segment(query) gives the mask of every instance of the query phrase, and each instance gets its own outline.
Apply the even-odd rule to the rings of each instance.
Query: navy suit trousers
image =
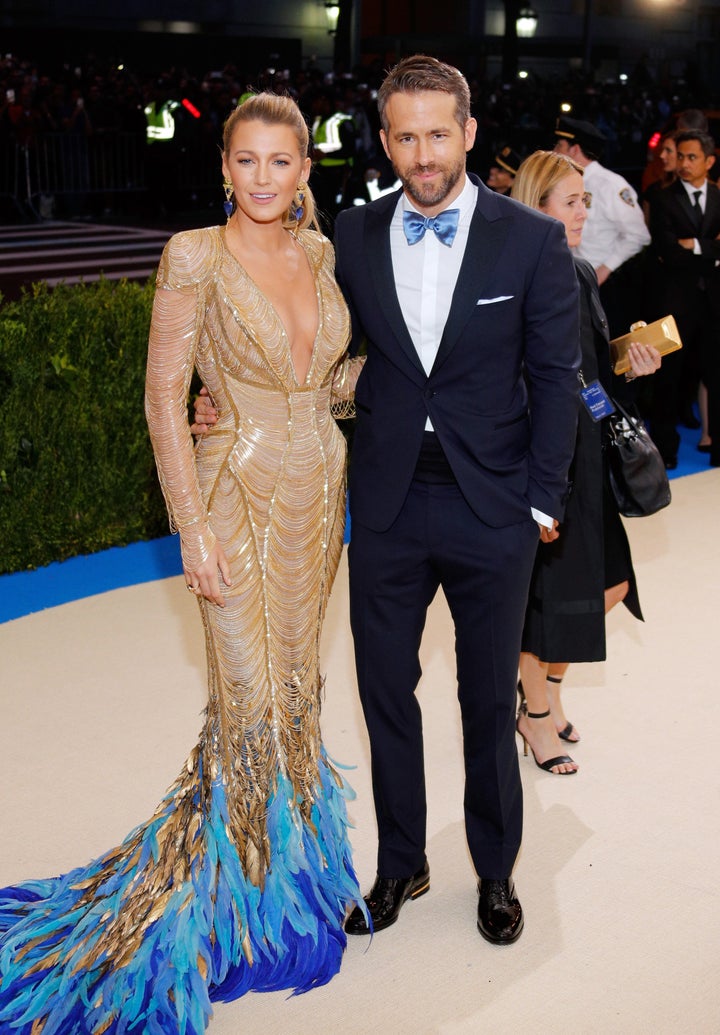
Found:
[[[351,619],[360,696],[370,737],[373,789],[378,825],[378,873],[384,877],[408,877],[421,867],[425,858],[426,810],[422,718],[415,692],[421,673],[418,653],[428,607],[440,586],[444,591],[455,625],[458,694],[462,719],[465,773],[464,811],[468,844],[478,877],[502,879],[510,875],[520,845],[522,829],[522,796],[514,728],[518,658],[529,582],[538,542],[538,528],[528,513],[528,521],[496,529],[481,522],[468,505],[456,484],[429,484],[415,480],[396,522],[385,532],[375,532],[353,519],[349,551]]]

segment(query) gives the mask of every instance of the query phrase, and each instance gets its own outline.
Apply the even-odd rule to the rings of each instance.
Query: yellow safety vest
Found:
[[[343,145],[340,136],[340,125],[346,121],[352,121],[351,116],[338,112],[324,119],[319,116],[314,121],[312,132],[314,147],[324,155],[317,163],[327,167],[335,166],[352,165],[353,161],[352,157],[342,158],[331,158],[332,153],[341,149]]]
[[[179,102],[173,101],[164,102],[157,110],[154,100],[144,108],[147,125],[146,131],[148,143],[159,141],[167,141],[173,138],[175,130],[175,122],[172,111],[179,107]]]

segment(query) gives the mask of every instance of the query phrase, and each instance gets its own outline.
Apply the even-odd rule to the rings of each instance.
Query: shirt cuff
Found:
[[[700,243],[698,239],[694,237],[693,242],[693,253],[696,255],[701,255],[702,253]]]
[[[553,518],[534,508],[531,508],[531,513],[534,520],[538,523],[549,529],[553,529]]]

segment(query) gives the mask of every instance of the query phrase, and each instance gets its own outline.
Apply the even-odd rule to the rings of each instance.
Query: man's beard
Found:
[[[405,191],[419,208],[428,208],[437,206],[445,200],[458,183],[465,172],[465,159],[460,159],[456,165],[442,172],[439,182],[419,184],[412,181],[410,177],[417,174],[436,171],[436,167],[432,164],[425,166],[414,166],[405,176],[395,167],[396,173],[402,184]]]

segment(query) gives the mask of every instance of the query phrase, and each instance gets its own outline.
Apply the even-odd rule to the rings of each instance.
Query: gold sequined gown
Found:
[[[209,693],[206,720],[199,743],[153,817],[105,856],[60,878],[29,882],[0,892],[0,1032],[201,1033],[211,1013],[211,1000],[234,998],[249,990],[306,989],[325,982],[337,971],[345,941],[343,922],[347,907],[361,900],[349,852],[345,803],[350,791],[324,753],[319,726],[322,683],[318,655],[322,621],[341,552],[345,510],[345,442],[330,411],[330,402],[350,398],[361,361],[344,358],[349,330],[348,313],[333,277],[334,257],[330,242],[311,230],[297,234],[314,274],[320,321],[306,382],[298,384],[286,335],[278,315],[227,248],[222,227],[179,233],[168,242],[159,267],[148,368],[146,410],[162,486],[187,567],[195,567],[217,539],[231,566],[231,588],[224,587],[225,608],[199,600],[206,637]],[[185,402],[194,366],[211,393],[219,413],[218,424],[193,449]]]

